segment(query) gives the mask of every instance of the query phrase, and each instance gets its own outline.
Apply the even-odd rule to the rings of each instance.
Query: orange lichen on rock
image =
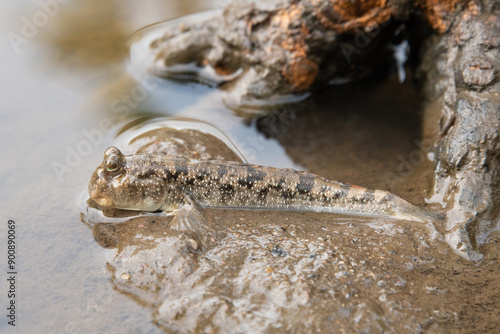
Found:
[[[312,3],[319,21],[327,28],[341,32],[349,32],[358,29],[370,30],[377,26],[389,20],[392,15],[396,15],[401,9],[405,7],[404,1],[378,0],[328,0],[328,2],[320,0],[308,0]],[[426,18],[434,29],[442,33],[446,30],[450,23],[451,19],[449,14],[455,11],[457,4],[462,0],[417,0],[415,6],[421,8]]]
[[[388,21],[391,16],[391,9],[386,0],[330,0],[330,6],[321,8],[322,2],[318,0],[311,0],[315,7],[316,13],[319,20],[325,27],[341,32],[347,32],[356,29],[361,29],[370,30],[378,25]]]
[[[450,13],[455,11],[456,7],[460,0],[420,0],[416,3],[418,7],[422,8],[422,9],[427,20],[432,27],[434,29],[440,33],[444,33],[449,26],[451,22],[451,18],[449,16]]]
[[[250,20],[248,24],[248,35],[252,34],[254,27],[266,21],[276,28],[273,35],[270,39],[274,45],[285,51],[288,62],[288,66],[281,71],[282,76],[290,83],[295,91],[302,91],[308,89],[316,79],[319,71],[319,65],[311,55],[307,39],[312,29],[318,29],[317,24],[321,24],[327,29],[334,30],[340,33],[357,33],[361,30],[370,31],[388,22],[392,17],[401,20],[407,17],[411,11],[409,2],[401,0],[305,0],[307,1],[294,3],[273,13],[266,17],[258,16],[257,22]],[[415,6],[419,7],[434,29],[444,33],[449,24],[449,18],[460,0],[417,0]],[[312,9],[317,19],[310,22],[301,18],[310,14]],[[273,48],[267,44],[270,53]]]
[[[291,62],[290,66],[283,71],[283,75],[289,82],[293,84],[294,88],[298,91],[304,90],[310,87],[314,81],[318,73],[318,65],[314,62],[304,57],[300,58],[296,58]]]
[[[306,38],[311,32],[303,21],[299,26],[293,23],[299,22],[303,7],[293,5],[288,8],[277,13],[273,19],[273,23],[280,26],[281,30],[285,32],[285,38],[280,40],[278,44],[281,48],[287,51],[290,62],[289,66],[282,71],[282,75],[288,80],[297,91],[307,90],[315,80],[318,73],[318,65],[313,61],[308,58],[309,47],[306,42]]]

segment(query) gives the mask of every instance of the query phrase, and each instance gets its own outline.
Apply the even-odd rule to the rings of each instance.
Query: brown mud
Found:
[[[400,224],[393,226],[340,217],[328,218],[322,215],[272,212],[263,213],[211,210],[205,213],[210,228],[224,230],[224,235],[207,243],[204,249],[199,249],[193,240],[168,228],[168,221],[164,218],[137,218],[125,225],[94,225],[94,237],[101,246],[117,248],[118,254],[109,264],[114,287],[152,310],[156,323],[163,328],[175,332],[300,332],[329,331],[362,332],[492,332],[498,325],[498,270],[498,248],[499,236],[491,238],[482,249],[487,256],[479,267],[457,257],[445,245],[429,240],[429,231],[422,227]]]

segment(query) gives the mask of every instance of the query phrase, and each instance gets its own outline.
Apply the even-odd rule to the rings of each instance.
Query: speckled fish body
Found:
[[[168,211],[177,210],[191,200],[203,207],[326,212],[376,216],[385,216],[397,219],[425,222],[438,216],[423,210],[386,191],[371,190],[334,181],[309,173],[292,170],[238,163],[214,161],[198,161],[182,157],[152,154],[138,154],[125,156],[117,149],[113,147],[106,151],[103,163],[93,174],[89,187],[90,197],[101,206],[132,210],[153,211],[161,210]]]

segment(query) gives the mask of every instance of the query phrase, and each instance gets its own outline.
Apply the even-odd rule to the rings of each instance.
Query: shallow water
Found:
[[[428,160],[427,148],[419,149],[420,135],[417,98],[412,83],[398,84],[395,75],[381,84],[367,84],[326,91],[319,97],[285,109],[285,116],[264,121],[244,120],[224,106],[213,89],[197,84],[163,83],[144,95],[140,85],[129,72],[128,51],[129,37],[142,26],[193,12],[216,8],[222,1],[109,1],[104,3],[92,0],[66,3],[16,51],[6,38],[0,40],[0,58],[4,66],[0,84],[3,94],[0,118],[4,126],[1,134],[3,160],[0,169],[2,223],[0,229],[3,246],[7,233],[7,218],[16,221],[18,248],[17,323],[14,329],[2,319],[0,331],[24,333],[82,333],[89,332],[160,333],[166,328],[185,330],[194,324],[172,321],[168,303],[139,297],[135,290],[125,290],[109,266],[119,264],[122,248],[106,247],[98,236],[105,233],[82,223],[80,214],[85,206],[90,175],[123,126],[138,118],[171,115],[196,118],[215,126],[230,139],[248,161],[264,165],[301,168],[329,178],[375,188],[389,190],[417,205],[423,205],[432,181],[432,162]],[[444,242],[433,240],[428,229],[408,224],[388,225],[381,221],[364,222],[315,214],[210,210],[206,214],[210,224],[228,227],[225,243],[216,247],[198,262],[199,285],[215,296],[223,295],[243,312],[231,324],[244,331],[250,323],[260,330],[275,328],[307,330],[293,321],[300,314],[315,329],[344,328],[348,331],[405,329],[413,331],[492,330],[498,315],[498,252],[495,237],[485,246],[485,258],[481,264],[467,263],[451,251]],[[42,10],[37,1],[11,1],[2,4],[0,29],[5,36],[12,31],[21,36],[24,16],[30,20]],[[253,280],[269,288],[268,300],[247,304],[252,297],[266,295],[262,287],[247,284]],[[183,247],[177,240],[165,238],[172,253]],[[6,281],[2,278],[0,306],[6,305]],[[224,292],[221,287],[229,283],[244,290]],[[217,257],[224,260],[208,270],[206,262]],[[287,296],[291,279],[296,288],[295,295]],[[238,249],[242,237],[249,248]],[[2,275],[6,275],[6,263],[1,260]],[[242,268],[255,271],[242,277]],[[130,223],[126,231],[137,231],[137,227]],[[260,262],[244,262],[249,258],[262,258]],[[359,258],[366,258],[367,264],[359,264]],[[253,312],[265,316],[251,318]],[[337,315],[328,319],[326,312]],[[233,267],[234,278],[227,271]]]

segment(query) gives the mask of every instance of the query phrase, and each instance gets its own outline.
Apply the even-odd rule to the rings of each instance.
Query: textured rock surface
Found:
[[[346,82],[366,75],[369,68],[379,66],[380,61],[387,53],[387,46],[401,22],[408,20],[413,12],[436,30],[443,33],[449,26],[460,1],[456,0],[387,1],[371,0],[341,1],[336,0],[272,0],[268,1],[235,1],[221,13],[216,11],[210,15],[194,17],[160,26],[163,32],[149,44],[153,62],[150,69],[155,75],[178,78],[181,72],[192,79],[194,73],[200,81],[220,85],[230,92],[227,103],[233,108],[253,108],[267,104],[273,105],[291,100],[293,95],[302,95],[312,88],[331,82]],[[469,73],[469,80],[476,80],[474,73]]]
[[[426,117],[440,121],[428,129],[426,136],[436,139],[435,193],[431,201],[440,203],[448,209],[447,239],[451,246],[464,257],[478,260],[482,256],[476,252],[479,245],[485,241],[490,232],[499,228],[500,216],[500,84],[498,77],[500,66],[500,11],[497,2],[487,1],[479,5],[471,4],[459,14],[445,35],[433,35],[425,41],[419,69],[423,96],[427,104]]]
[[[403,18],[409,13],[407,1],[393,4],[382,1],[363,1],[349,2],[272,0],[259,2],[235,2],[221,14],[215,13],[201,21],[171,22],[162,35],[151,43],[151,51],[155,60],[151,69],[157,75],[171,77],[179,73],[179,65],[193,63],[198,67],[210,67],[218,76],[218,81],[224,89],[230,91],[231,105],[235,107],[258,105],[262,106],[263,102],[286,101],[292,94],[303,94],[315,84],[324,84],[330,80],[351,80],[366,73],[366,64],[371,63],[384,52],[388,34],[380,33],[386,30],[393,30],[394,26],[388,28],[390,17]]]

